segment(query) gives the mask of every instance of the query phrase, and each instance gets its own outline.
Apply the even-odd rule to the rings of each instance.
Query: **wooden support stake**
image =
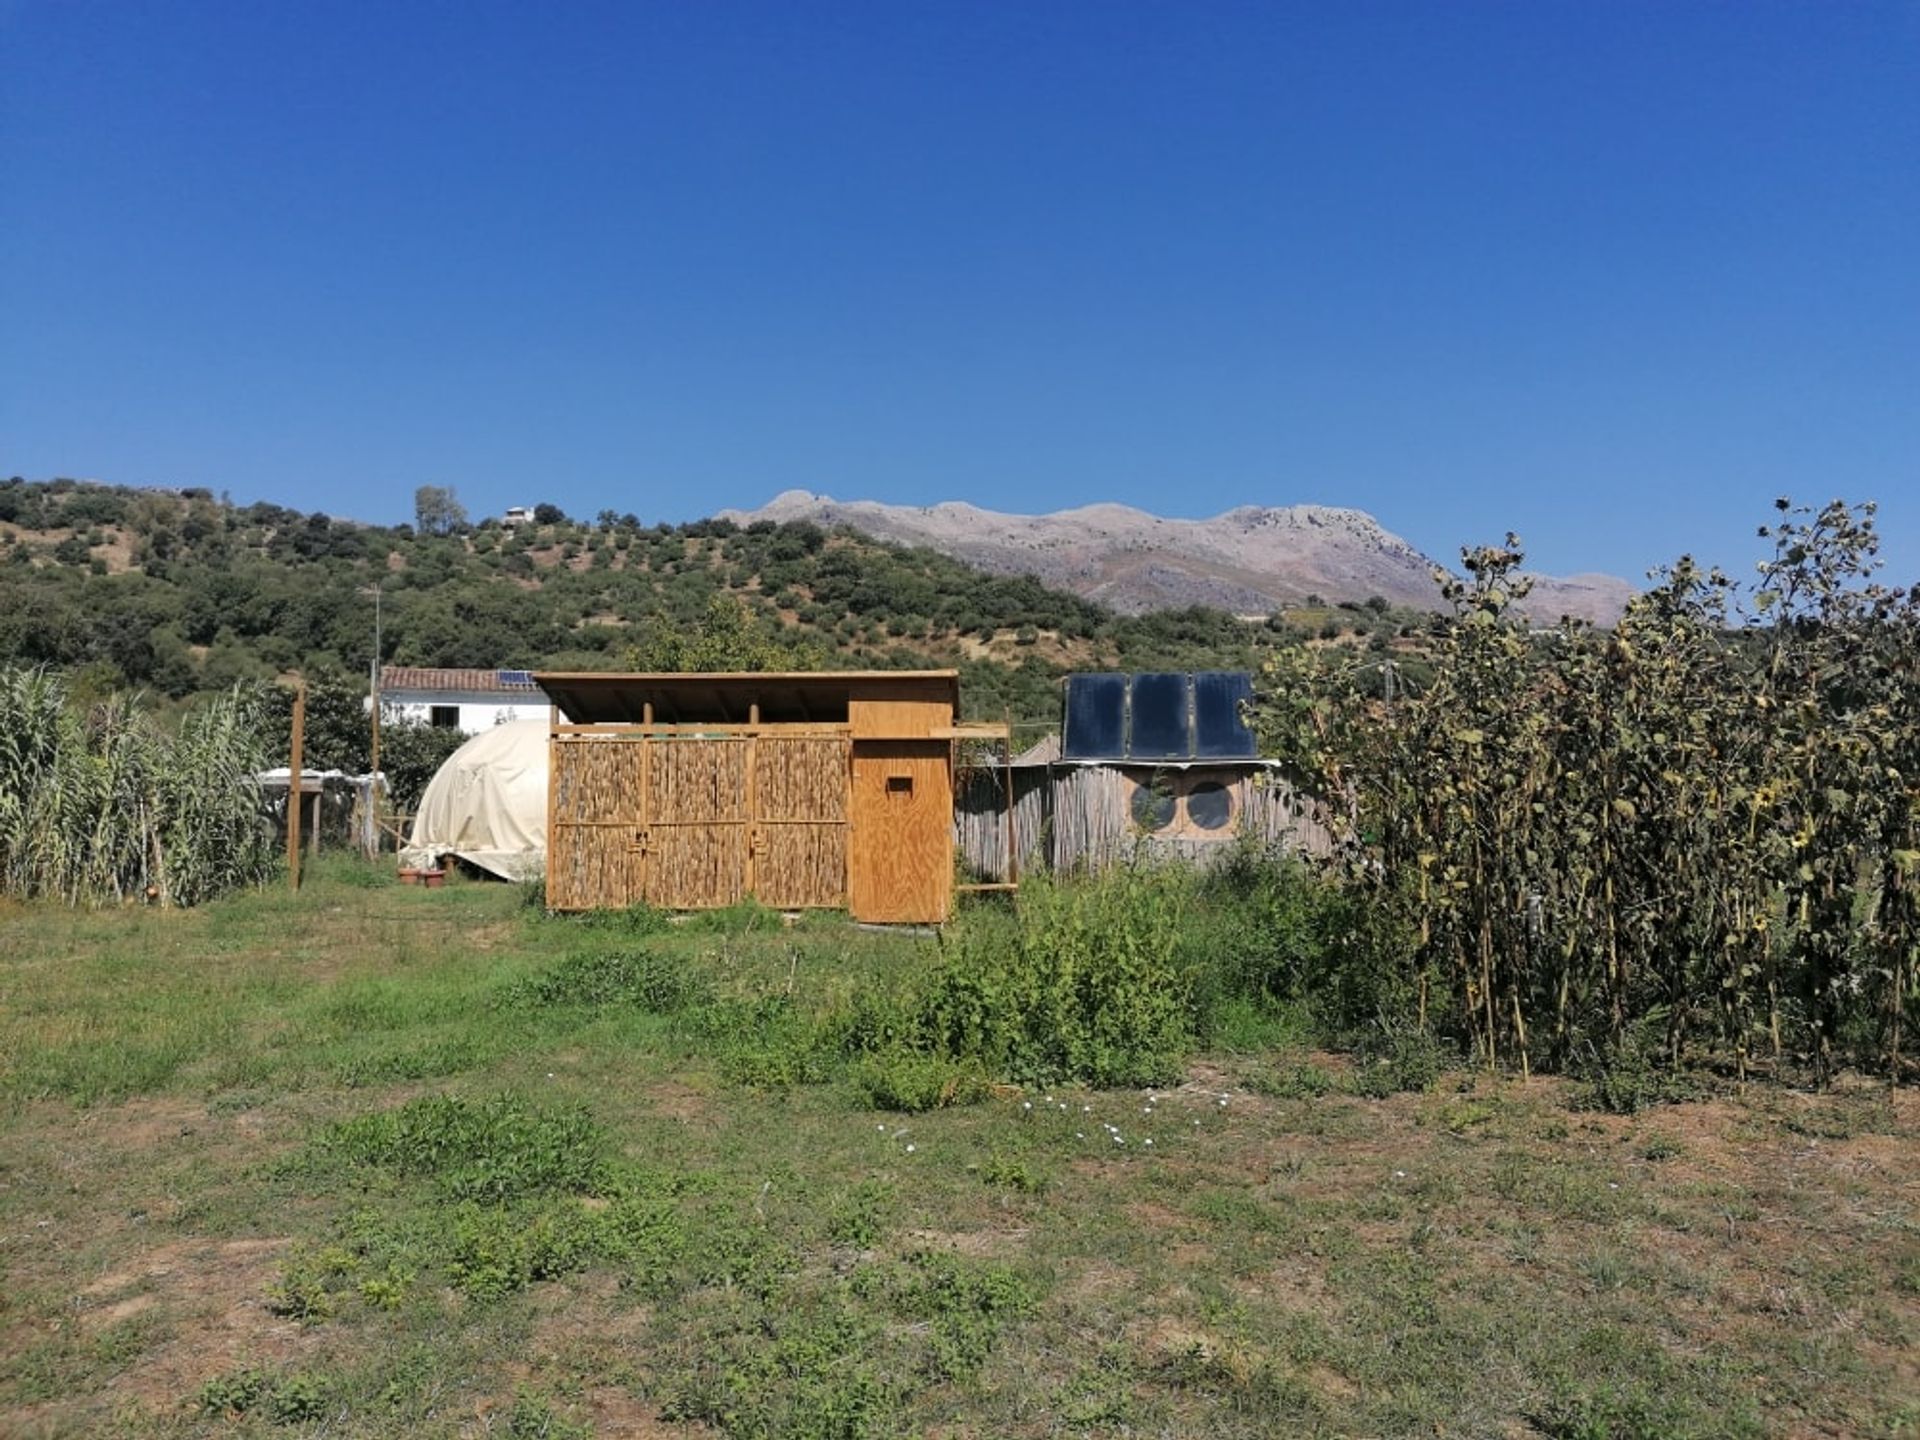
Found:
[[[561,760],[559,752],[560,742],[558,738],[559,718],[558,706],[549,704],[548,770],[546,807],[547,813],[547,843],[545,853],[545,893],[546,907],[550,910],[554,908],[556,901],[556,877],[555,868],[561,817],[555,812]]]
[[[300,886],[301,844],[301,823],[304,804],[304,791],[302,783],[306,692],[304,677],[296,680],[292,715],[290,757],[287,798],[287,838],[290,887],[297,892]]]
[[[381,807],[380,763],[381,723],[380,667],[376,657],[371,690],[372,704],[370,713],[371,725],[371,743],[370,766],[372,778],[369,786],[368,799],[374,822],[367,829],[368,847],[367,856],[370,860],[376,857],[380,848],[378,821]]]
[[[1005,878],[1011,884],[1017,884],[1017,866],[1016,811],[1014,789],[1014,774],[1011,763],[1011,748],[1009,742],[1004,750],[1003,781],[1005,786],[1006,854]]]

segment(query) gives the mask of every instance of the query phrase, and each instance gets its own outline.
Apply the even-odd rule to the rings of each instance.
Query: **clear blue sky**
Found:
[[[798,486],[845,497],[1035,510],[1112,499],[1176,515],[1304,501],[1358,505],[1435,554],[1517,528],[1543,568],[1629,574],[1686,549],[1745,567],[1771,496],[1879,498],[1894,579],[1920,577],[1920,4],[1914,0],[1222,3],[915,3],[116,3],[0,1],[0,473],[191,485],[381,521],[408,518],[416,484],[453,484],[475,516],[533,500],[682,520]]]

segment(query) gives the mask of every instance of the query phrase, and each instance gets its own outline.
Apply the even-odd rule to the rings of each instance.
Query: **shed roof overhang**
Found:
[[[851,698],[890,697],[907,688],[958,707],[958,671],[951,670],[917,671],[649,673],[539,672],[532,678],[571,724],[641,724],[649,715],[655,724],[744,724],[757,706],[760,723],[804,723],[845,718]]]

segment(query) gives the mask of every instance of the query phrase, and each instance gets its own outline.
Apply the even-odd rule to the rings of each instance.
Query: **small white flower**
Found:
[[[1091,1114],[1091,1109],[1090,1105],[1083,1105],[1082,1110],[1082,1114]]]
[[[1617,1190],[1620,1188],[1618,1184],[1614,1182],[1609,1182],[1609,1190]]]
[[[906,1153],[911,1154],[915,1152],[916,1146],[912,1143],[908,1143],[905,1147]]]
[[[1395,1178],[1406,1178],[1407,1174],[1404,1170],[1396,1170],[1394,1173]]]
[[[884,1122],[876,1126],[877,1131],[884,1133],[886,1129]]]
[[[1076,1138],[1085,1140],[1085,1132],[1076,1132]],[[46,1224],[50,1222],[42,1222]]]
[[[1023,1111],[1032,1111],[1032,1101],[1025,1101],[1023,1104]]]
[[[1146,1137],[1142,1142],[1144,1146],[1150,1147],[1155,1143],[1151,1137]]]

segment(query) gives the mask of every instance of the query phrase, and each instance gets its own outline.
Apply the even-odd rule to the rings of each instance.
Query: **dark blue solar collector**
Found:
[[[1067,681],[1062,743],[1062,754],[1068,758],[1093,759],[1119,757],[1125,754],[1127,676],[1123,674],[1074,674]]]
[[[1061,753],[1066,759],[1159,762],[1252,759],[1257,755],[1253,734],[1242,718],[1242,704],[1253,695],[1251,677],[1244,672],[1081,674],[1068,677]]]
[[[1244,672],[1198,672],[1193,677],[1195,757],[1211,759],[1251,759],[1257,756],[1255,737],[1243,719],[1242,704],[1251,699],[1253,692],[1251,676]]]

